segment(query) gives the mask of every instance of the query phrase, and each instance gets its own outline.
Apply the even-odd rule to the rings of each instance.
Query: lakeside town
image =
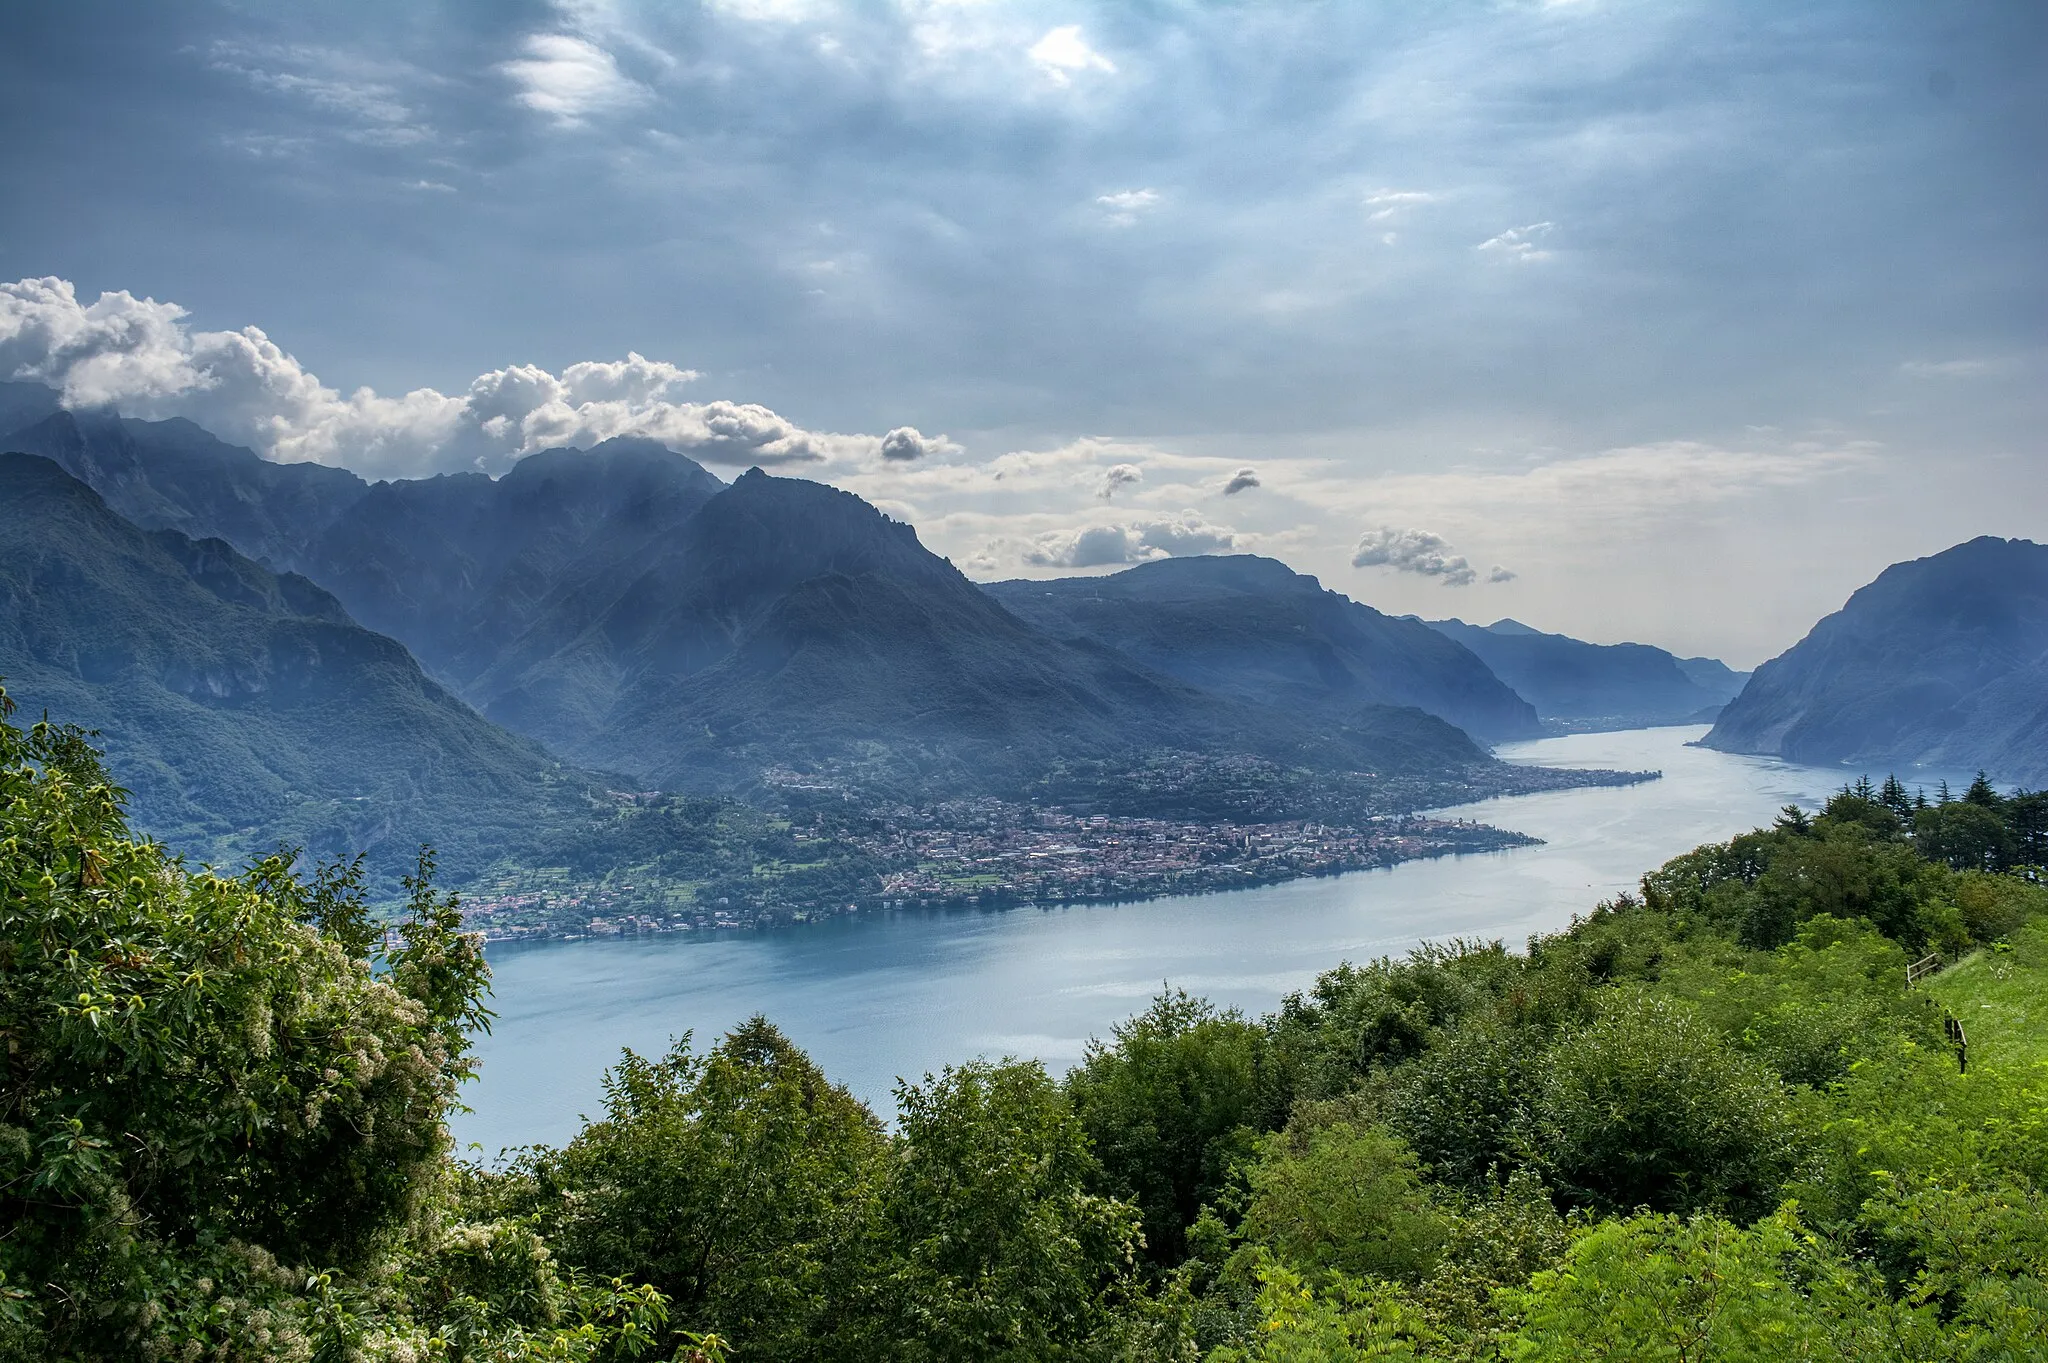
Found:
[[[480,885],[463,903],[464,926],[494,942],[749,929],[871,912],[977,907],[1000,908],[1122,901],[1231,889],[1393,865],[1408,860],[1533,845],[1537,839],[1466,819],[1381,814],[1349,827],[1311,821],[1221,822],[1085,814],[985,798],[946,802],[918,811],[903,806],[877,811],[858,828],[787,828],[787,856],[757,865],[745,880],[678,881],[645,872],[621,871],[596,880],[541,870]]]

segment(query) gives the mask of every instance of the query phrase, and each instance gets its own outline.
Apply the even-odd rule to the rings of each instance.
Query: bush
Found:
[[[1267,1137],[1259,1162],[1248,1172],[1250,1202],[1240,1230],[1294,1268],[1312,1272],[1415,1280],[1429,1273],[1448,1234],[1448,1225],[1424,1185],[1415,1156],[1398,1137],[1382,1127],[1359,1123],[1338,1104],[1325,1111],[1311,1105],[1287,1131]]]
[[[1691,1009],[1666,999],[1630,990],[1619,993],[1596,1023],[1561,1040],[1549,1053],[1536,1110],[1537,1159],[1555,1188],[1571,1203],[1611,1211],[1719,1211],[1741,1217],[1766,1212],[1797,1161],[1800,1121],[1784,1084],[1759,1062],[1736,1051]]]

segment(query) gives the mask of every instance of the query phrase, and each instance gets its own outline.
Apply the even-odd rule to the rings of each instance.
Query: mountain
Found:
[[[300,575],[272,573],[218,539],[196,540],[174,531],[146,532],[113,512],[99,494],[42,457],[9,452],[0,459],[0,678],[25,712],[50,714],[103,732],[139,826],[225,865],[292,841],[319,853],[366,848],[384,885],[425,839],[439,847],[444,867],[459,874],[491,861],[548,818],[585,806],[585,782],[533,744],[491,724],[425,674],[400,643],[358,626],[334,597]]]
[[[1262,755],[1292,765],[1411,772],[1461,767],[1485,756],[1454,726],[1404,707],[1418,688],[1353,689],[1314,718],[1237,694],[1210,694],[1098,642],[1053,638],[1009,612],[864,501],[818,484],[751,473],[729,488],[692,461],[646,440],[534,453],[495,481],[478,473],[370,484],[338,469],[270,463],[181,422],[138,422],[107,413],[56,412],[12,438],[56,458],[141,526],[222,537],[274,569],[298,571],[332,592],[353,619],[406,645],[431,673],[490,718],[576,761],[682,789],[742,789],[776,766],[830,763],[956,789],[1011,788],[1053,763],[1161,748]],[[1470,660],[1460,682],[1505,719],[1488,736],[1531,724],[1512,697]]]
[[[103,411],[54,411],[0,439],[0,448],[45,456],[97,491],[115,513],[146,530],[171,529],[191,537],[225,539],[246,555],[276,569],[300,569],[303,549],[328,525],[368,492],[371,486],[349,471],[311,463],[274,464],[246,448],[228,444],[188,420],[142,421]]]
[[[1816,626],[1795,647],[1759,667],[1702,742],[1725,751],[1774,754],[1802,762],[1876,768],[1921,766],[1988,770],[2002,780],[2048,785],[2048,545],[1985,536],[1923,559],[1892,565]]]
[[[1198,688],[1292,711],[1326,714],[1368,705],[1415,706],[1487,741],[1535,736],[1541,732],[1536,712],[1467,649],[1414,620],[1389,617],[1267,557],[1236,555],[1163,559],[1105,576],[986,584],[985,593],[1053,636],[1120,650],[1146,666]]]
[[[724,486],[697,463],[650,440],[618,437],[585,450],[557,449],[535,452],[495,481],[478,472],[376,484],[304,544],[293,562],[340,597],[360,621],[405,641],[430,669],[465,691],[515,648],[525,656],[574,638],[607,592],[637,576],[641,563],[666,551],[690,517]]]
[[[1408,771],[1466,764],[1484,757],[1457,729],[1414,710],[1360,707],[1356,724],[1317,726],[1287,712],[1197,690],[1098,643],[1053,638],[1006,608],[920,544],[915,532],[847,492],[752,470],[706,502],[679,534],[635,560],[635,576],[611,582],[602,600],[587,593],[518,639],[470,689],[488,713],[587,762],[641,773],[660,784],[697,784],[713,773],[746,774],[781,762],[882,762],[897,772],[940,784],[1014,781],[1057,761],[1161,748],[1254,753],[1297,764]]]
[[[1679,659],[1664,650],[1641,644],[1600,645],[1537,630],[1508,618],[1483,627],[1448,618],[1428,625],[1471,650],[1505,683],[1530,702],[1544,719],[1573,727],[1617,728],[1705,721],[1740,688],[1742,676],[1714,659]]]

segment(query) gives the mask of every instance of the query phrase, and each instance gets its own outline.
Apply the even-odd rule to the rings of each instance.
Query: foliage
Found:
[[[404,924],[384,939],[365,910],[362,862],[303,865],[289,846],[233,877],[194,871],[126,826],[118,791],[83,733],[45,723],[0,735],[0,1359],[471,1360],[1191,1360],[1644,1358],[2022,1359],[2048,1353],[2048,1068],[2038,999],[2048,992],[2048,892],[2021,873],[1923,856],[1928,811],[1962,807],[1997,818],[2016,847],[2024,798],[1976,784],[1958,801],[1921,807],[1894,781],[1845,789],[1822,810],[1685,855],[1525,952],[1458,942],[1330,972],[1258,1021],[1167,992],[1057,1081],[1035,1063],[973,1063],[899,1086],[893,1132],[762,1018],[696,1053],[685,1039],[659,1060],[626,1054],[608,1077],[605,1112],[562,1149],[528,1149],[497,1170],[452,1162],[444,1123],[489,1018],[485,962],[425,850],[407,877]],[[1961,961],[1909,991],[1904,966],[1932,946]],[[1971,1064],[1958,1065],[1943,1011],[1966,1018]]]
[[[1247,1154],[1266,1054],[1265,1029],[1234,1012],[1218,1013],[1205,1002],[1180,991],[1160,995],[1146,1012],[1114,1028],[1110,1044],[1095,1043],[1065,1085],[1101,1166],[1100,1186],[1117,1189],[1140,1208],[1148,1256],[1169,1267],[1186,1256],[1185,1232],[1202,1207],[1226,1186],[1236,1162]]]

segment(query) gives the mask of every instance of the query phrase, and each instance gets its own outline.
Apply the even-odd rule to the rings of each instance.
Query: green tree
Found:
[[[1241,1229],[1243,1235],[1294,1268],[1307,1272],[1416,1281],[1431,1270],[1449,1233],[1448,1222],[1425,1187],[1415,1154],[1392,1132],[1345,1115],[1343,1103],[1309,1106],[1289,1129],[1266,1137],[1259,1162],[1248,1171],[1250,1200]]]
[[[1604,1210],[1717,1211],[1751,1217],[1769,1208],[1798,1161],[1800,1129],[1797,1112],[1782,1082],[1759,1062],[1736,1051],[1691,1009],[1641,990],[1618,991],[1597,1022],[1560,1040],[1547,1056],[1536,1113],[1537,1146],[1548,1181],[1570,1202]]]
[[[1957,869],[1996,870],[2012,864],[2014,846],[2004,821],[1995,810],[1967,800],[1940,804],[1915,816],[1915,842],[1922,856]]]
[[[1082,1125],[1058,1085],[1035,1062],[966,1065],[897,1089],[900,1141],[883,1201],[892,1257],[878,1289],[892,1359],[1014,1363],[1077,1357],[1118,1324],[1118,1311],[1135,1290],[1131,1277],[1140,1248],[1139,1215],[1130,1204],[1090,1191],[1099,1174]]]
[[[606,1112],[560,1151],[534,1151],[512,1169],[505,1188],[489,1190],[505,1210],[534,1217],[565,1264],[601,1277],[627,1277],[656,1286],[670,1302],[675,1326],[745,1341],[747,1356],[768,1359],[827,1358],[860,1330],[889,1145],[875,1117],[765,1020],[756,1017],[727,1036],[705,1056],[692,1055],[686,1039],[659,1061],[627,1053],[606,1078]]]
[[[1114,1028],[1110,1044],[1092,1043],[1081,1065],[1070,1073],[1065,1084],[1101,1167],[1102,1191],[1131,1200],[1140,1209],[1148,1257],[1170,1267],[1186,1256],[1185,1229],[1229,1178],[1235,1161],[1250,1154],[1249,1122],[1255,1120],[1266,1031],[1234,1011],[1218,1012],[1205,1001],[1177,991],[1160,995],[1146,1012]]]

